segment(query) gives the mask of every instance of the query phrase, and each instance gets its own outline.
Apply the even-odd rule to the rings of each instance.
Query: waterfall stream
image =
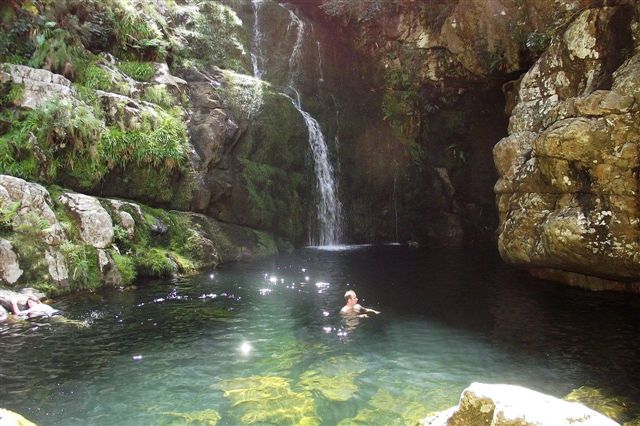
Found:
[[[263,58],[261,49],[262,41],[262,34],[260,30],[259,13],[263,0],[252,0],[254,15],[253,47],[253,52],[251,52],[251,56],[253,72],[253,76],[261,80],[264,73],[262,65],[264,59]]]
[[[289,15],[290,19],[286,32],[295,30],[295,40],[288,63],[288,75],[286,91],[292,95],[282,93],[283,96],[287,97],[303,117],[308,130],[309,144],[313,155],[315,176],[319,198],[317,205],[318,238],[310,238],[310,244],[325,245],[330,245],[339,243],[342,237],[342,206],[338,198],[334,171],[329,158],[329,152],[324,134],[318,121],[302,108],[301,94],[295,85],[301,71],[302,53],[305,31],[305,24],[291,9],[285,8]],[[263,0],[252,0],[254,13],[253,50],[251,54],[254,76],[261,79],[264,74],[264,53],[262,49],[262,34],[260,26],[260,12]],[[323,79],[320,44],[317,41],[317,49],[320,78],[323,82]]]
[[[296,26],[296,38],[289,61],[289,72],[288,87],[296,96],[295,100],[289,97],[292,103],[304,118],[309,133],[309,144],[313,154],[316,182],[320,198],[317,204],[317,210],[319,229],[319,237],[317,242],[311,241],[319,245],[331,245],[340,242],[342,235],[342,207],[337,194],[337,186],[334,176],[334,170],[329,160],[328,149],[325,138],[318,121],[302,108],[300,94],[295,85],[296,79],[299,75],[302,56],[302,45],[304,40],[305,28],[304,23],[292,10],[288,9],[290,20],[287,31]],[[318,55],[321,53],[318,46]]]
[[[283,96],[287,97],[303,117],[308,130],[309,144],[313,155],[315,176],[319,199],[317,205],[318,237],[309,239],[311,245],[330,245],[339,243],[342,237],[342,206],[338,198],[336,181],[334,175],[334,171],[329,158],[329,152],[324,134],[318,121],[302,108],[301,94],[295,85],[301,71],[302,53],[305,31],[305,24],[291,9],[285,8],[289,15],[290,19],[286,32],[295,30],[295,40],[288,63],[288,75],[286,91],[292,95],[282,93]],[[259,17],[262,0],[252,0],[255,17],[255,25],[253,35],[253,46],[254,50],[251,54],[254,77],[261,78],[264,74],[263,64],[262,39]],[[317,43],[318,60],[321,80],[323,81],[320,45]]]

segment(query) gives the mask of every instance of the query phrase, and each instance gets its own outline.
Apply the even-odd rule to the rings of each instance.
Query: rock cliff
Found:
[[[507,262],[522,266],[539,276],[593,289],[615,289],[640,290],[634,282],[640,277],[640,265],[638,255],[639,221],[637,205],[638,189],[639,96],[640,58],[638,51],[638,8],[630,5],[586,9],[572,19],[541,57],[517,84],[517,102],[510,117],[509,136],[501,140],[493,150],[500,178],[495,187],[500,215],[498,247],[502,256]]]

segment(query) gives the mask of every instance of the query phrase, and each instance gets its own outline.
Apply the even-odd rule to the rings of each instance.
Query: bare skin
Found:
[[[340,314],[347,316],[355,316],[359,318],[366,318],[370,315],[367,314],[380,314],[380,311],[364,307],[358,304],[358,299],[356,293],[351,290],[345,293],[345,297],[346,305],[341,309]]]
[[[16,299],[11,300],[12,306],[12,313],[17,316],[27,317],[31,318],[41,316],[48,316],[54,313],[56,310],[50,306],[41,302],[34,298],[28,298],[26,304],[28,309],[20,310]]]

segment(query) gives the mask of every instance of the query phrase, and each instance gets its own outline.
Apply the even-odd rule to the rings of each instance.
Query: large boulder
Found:
[[[428,416],[422,423],[426,426],[468,426],[472,425],[509,426],[561,426],[566,425],[615,426],[619,424],[605,416],[578,403],[561,400],[523,387],[511,385],[473,383],[463,391],[458,405],[445,411]]]
[[[64,231],[51,206],[52,202],[49,192],[41,185],[34,183],[28,182],[22,179],[6,175],[0,175],[0,208],[12,210],[16,211],[11,220],[11,224],[14,229],[32,226],[35,221],[40,222],[44,228],[41,233],[43,239],[47,244],[54,245],[60,244],[65,238]]]
[[[623,6],[587,9],[578,15],[520,81],[517,102],[510,119],[509,134],[494,147],[494,159],[500,178],[495,186],[500,220],[498,248],[505,261],[528,269],[537,276],[597,290],[608,289],[635,291],[640,287],[632,283],[640,279],[640,210],[637,205],[640,129],[640,53],[634,53],[633,22],[638,20],[638,8]]]
[[[59,201],[67,207],[69,213],[78,223],[82,240],[87,243],[97,248],[102,248],[109,247],[112,243],[114,234],[112,218],[96,198],[88,195],[67,192],[60,195]]]

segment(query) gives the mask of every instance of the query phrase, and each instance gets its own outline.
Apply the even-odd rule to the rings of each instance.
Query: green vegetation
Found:
[[[118,64],[118,68],[125,74],[134,79],[140,81],[150,81],[154,76],[156,72],[155,67],[151,63],[145,62],[130,61],[126,61]]]
[[[165,85],[156,85],[152,86],[146,87],[143,95],[143,100],[156,104],[161,107],[167,110],[175,107],[178,103],[174,96],[170,94]]]
[[[77,83],[83,86],[90,89],[108,91],[113,91],[114,85],[111,78],[111,74],[103,68],[95,64],[87,66],[78,77]]]
[[[85,244],[78,244],[67,241],[60,246],[60,250],[64,256],[68,269],[70,288],[74,290],[96,289],[100,284],[100,274],[98,270],[98,259],[96,249],[92,246]]]
[[[6,106],[10,106],[19,103],[23,99],[24,91],[24,85],[11,83],[6,86],[8,86],[8,90],[0,92],[0,93],[7,92],[4,94],[0,95],[0,107]]]

